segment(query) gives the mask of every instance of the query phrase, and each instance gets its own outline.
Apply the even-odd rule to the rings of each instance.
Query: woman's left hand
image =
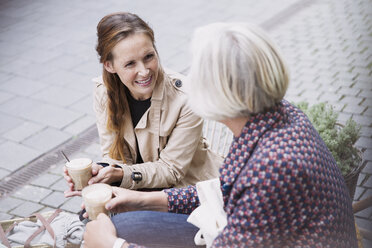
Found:
[[[84,248],[93,248],[97,247],[108,248],[112,248],[117,238],[116,230],[115,227],[107,215],[100,213],[96,220],[91,221],[86,225],[86,229],[84,235]]]
[[[90,184],[99,183],[104,183],[109,184],[120,181],[120,183],[123,177],[123,172],[122,168],[117,168],[113,166],[107,166],[99,169],[97,174],[92,177],[88,182],[89,186]]]

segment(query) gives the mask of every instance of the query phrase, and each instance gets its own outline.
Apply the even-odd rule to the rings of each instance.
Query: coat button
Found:
[[[182,81],[180,80],[176,80],[175,82],[175,86],[179,88],[182,86]]]

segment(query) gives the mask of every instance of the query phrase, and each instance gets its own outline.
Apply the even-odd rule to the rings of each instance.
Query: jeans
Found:
[[[149,247],[169,248],[173,248],[177,247],[181,248],[192,247],[205,247],[203,246],[196,246],[194,243],[194,237],[198,230],[198,228],[187,222],[188,215],[162,212],[148,211],[136,211],[134,212],[129,212],[118,214],[112,217],[112,220],[115,226],[118,236],[130,242]]]

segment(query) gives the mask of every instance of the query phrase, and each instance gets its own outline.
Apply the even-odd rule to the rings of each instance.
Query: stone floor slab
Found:
[[[53,184],[60,179],[61,179],[61,176],[53,174],[47,173],[45,173],[34,180],[30,183],[31,185],[44,187],[47,188],[51,186]]]
[[[60,208],[66,211],[73,213],[79,213],[81,210],[82,198],[77,196],[75,197],[70,198],[72,199],[67,200],[67,202],[63,204]]]
[[[25,139],[39,132],[46,127],[44,125],[28,121],[24,121],[21,125],[14,127],[13,128],[2,135],[3,137],[12,141],[20,143],[21,142]]]
[[[25,122],[22,119],[5,114],[0,113],[0,120],[1,118],[0,127],[0,134],[4,133],[14,128],[15,127],[19,126]]]
[[[70,135],[66,133],[56,129],[52,128],[47,128],[43,130],[28,138],[22,142],[24,144],[28,146],[38,150],[42,152],[46,152],[65,142],[69,139],[70,139]]]
[[[41,101],[45,102],[49,104],[55,105],[63,107],[66,107],[78,101],[79,100],[91,95],[90,92],[84,92],[86,93],[79,92],[75,90],[67,89],[63,87],[51,85],[47,88],[40,91],[32,96],[32,98]]]
[[[34,213],[37,212],[43,208],[45,206],[32,202],[24,202],[24,203],[11,211],[10,214],[12,214],[19,217],[26,217],[30,216]]]
[[[78,135],[92,126],[95,125],[95,121],[96,119],[92,116],[86,115],[72,123],[63,129],[63,131],[74,135]]]
[[[2,158],[0,162],[0,168],[3,168],[13,172],[20,168],[29,162],[41,155],[39,151],[32,149],[24,145],[8,141],[5,142],[0,144],[0,157]]]
[[[52,190],[41,187],[34,186],[30,185],[27,185],[22,188],[14,193],[14,197],[16,197],[19,199],[21,199],[34,202],[39,202],[51,193],[52,193]]]
[[[0,211],[3,212],[8,212],[17,207],[21,205],[24,201],[12,197],[8,197],[4,199],[1,199],[0,202]]]
[[[62,192],[53,192],[41,201],[41,204],[46,205],[50,207],[56,208],[60,207],[63,203],[67,201],[67,200]]]

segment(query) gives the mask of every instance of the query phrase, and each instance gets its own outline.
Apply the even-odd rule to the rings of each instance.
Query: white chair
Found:
[[[233,135],[231,131],[224,124],[211,120],[204,120],[203,130],[203,134],[209,143],[210,149],[225,158],[227,154],[232,141]]]

